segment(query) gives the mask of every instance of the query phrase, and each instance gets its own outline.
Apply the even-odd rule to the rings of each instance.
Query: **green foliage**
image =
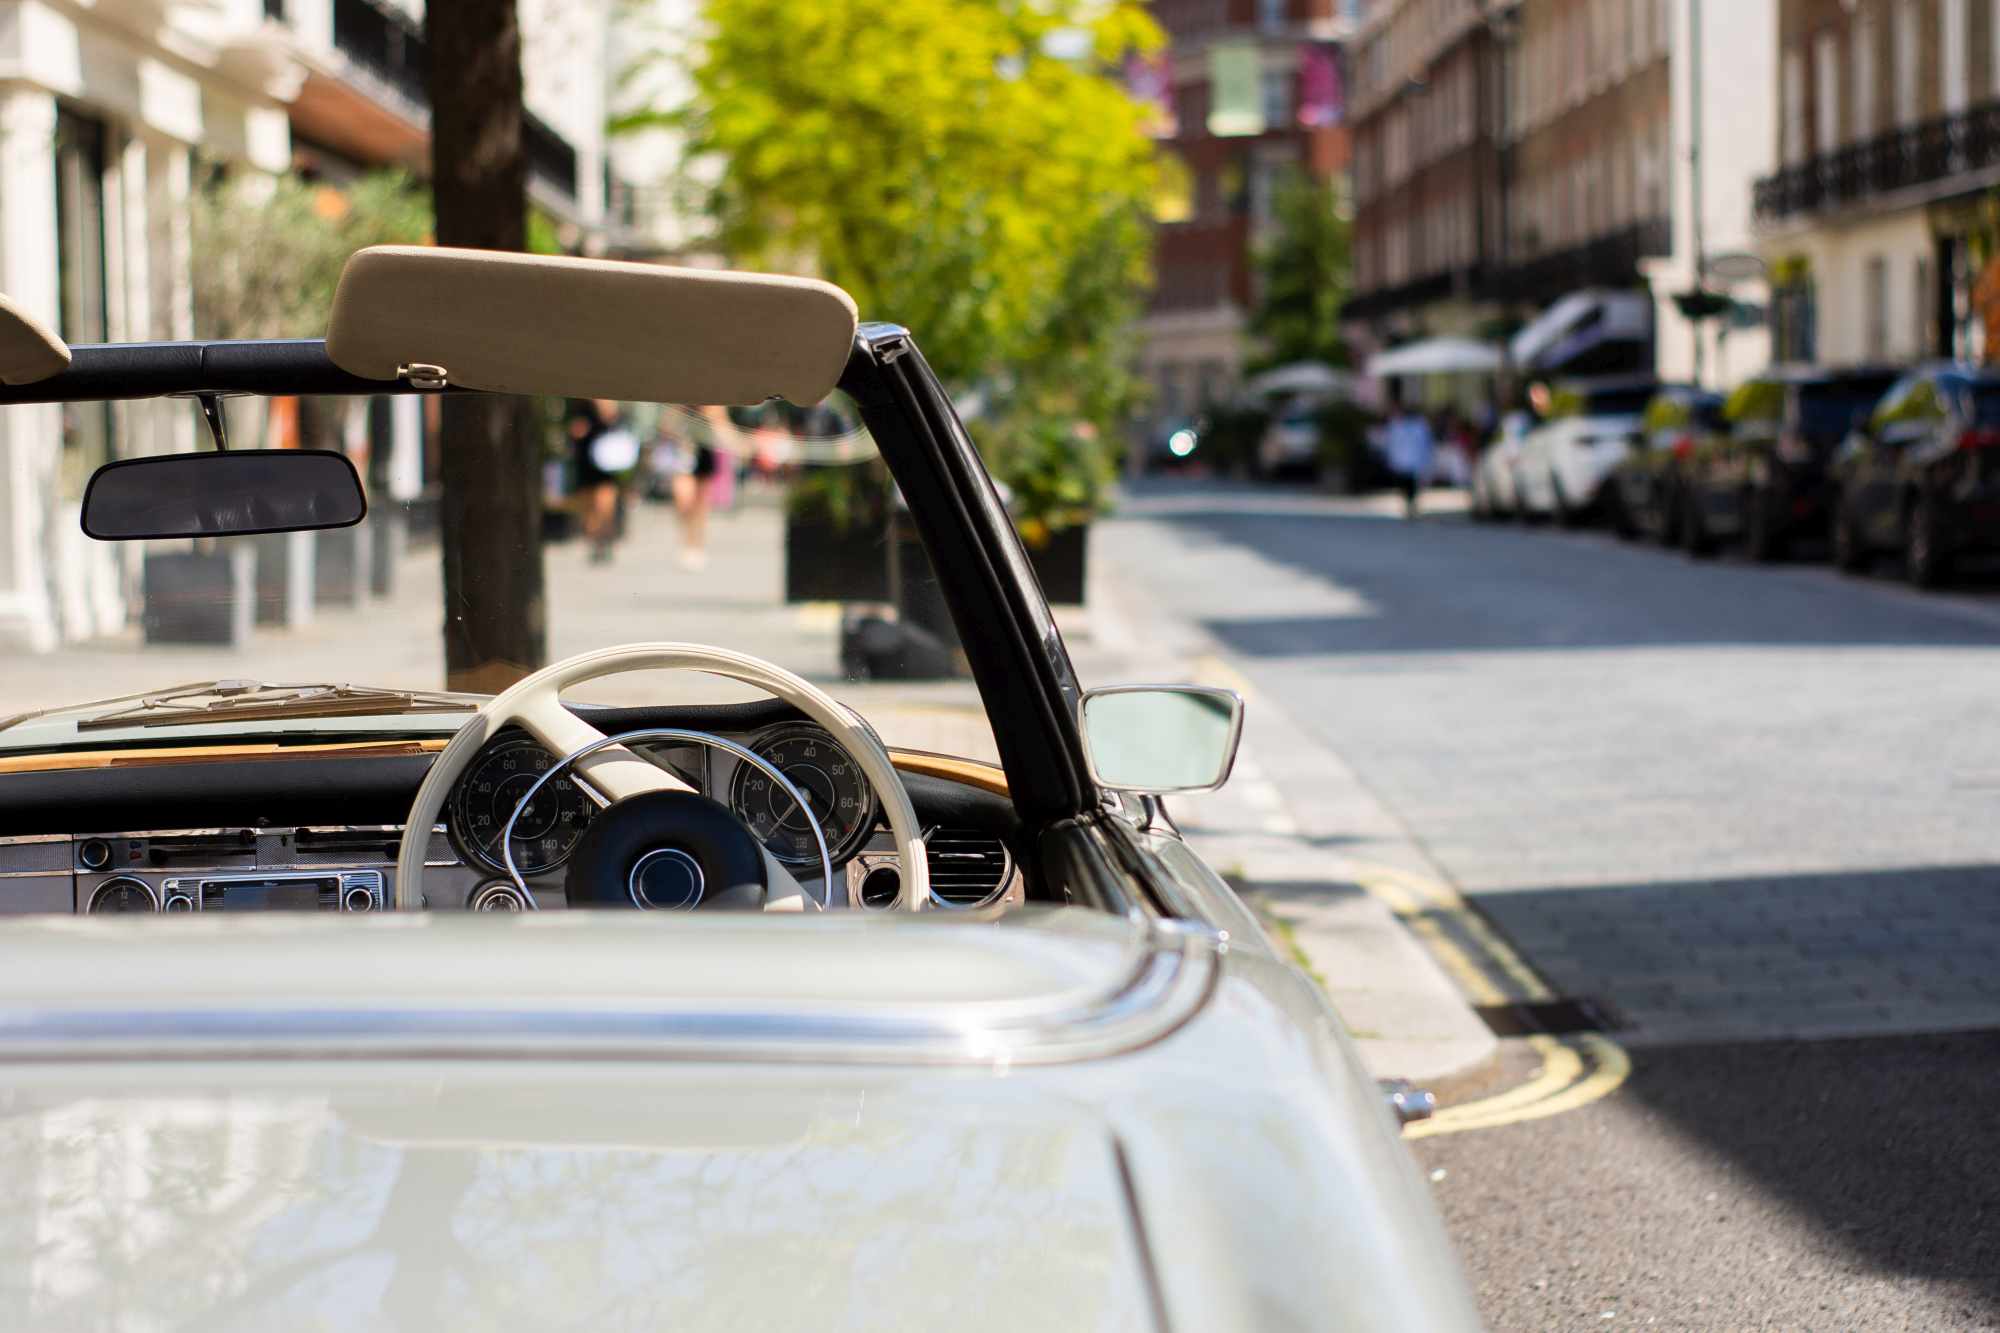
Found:
[[[1337,183],[1317,184],[1300,171],[1282,181],[1274,198],[1274,228],[1270,238],[1256,253],[1261,296],[1249,319],[1249,330],[1266,343],[1266,353],[1259,363],[1265,366],[1311,361],[1339,366],[1347,364],[1347,351],[1339,329],[1340,313],[1352,286],[1352,225]]]
[[[432,215],[428,194],[403,171],[375,171],[341,189],[310,183],[294,175],[231,174],[218,177],[196,193],[192,214],[193,297],[196,334],[206,338],[279,338],[321,336],[341,267],[352,252],[367,245],[423,242],[431,235]]]
[[[1348,400],[1336,399],[1319,409],[1315,415],[1320,441],[1320,460],[1328,470],[1345,475],[1351,485],[1362,481],[1364,472],[1373,456],[1367,445],[1367,432],[1377,421],[1372,413]]]
[[[1150,213],[1161,170],[1138,107],[1112,72],[1127,51],[1156,49],[1163,38],[1136,0],[1053,0],[1017,7],[972,0],[706,0],[706,36],[692,62],[693,99],[687,111],[628,110],[613,122],[614,133],[667,125],[687,133],[690,155],[718,164],[704,201],[722,248],[743,265],[815,272],[851,292],[864,315],[911,326],[940,378],[957,387],[984,384],[998,406],[974,431],[996,474],[1012,489],[1023,530],[1078,522],[1100,509],[1113,467],[1105,441],[1129,411],[1135,391],[1130,333],[1149,279]],[[867,510],[866,495],[830,495],[863,484],[849,474],[812,479],[801,502],[853,514]],[[628,88],[645,83],[643,59],[621,81]]]
[[[787,513],[799,518],[825,518],[839,531],[859,530],[885,532],[891,515],[891,489],[886,467],[879,462],[804,467],[786,494]]]
[[[1100,335],[1098,328],[1061,315],[1083,254],[1094,251],[1116,299],[1145,280],[1148,238],[1142,221],[1158,180],[1153,147],[1141,131],[1141,110],[1104,70],[1130,48],[1158,45],[1159,31],[1132,0],[1054,0],[1031,6],[1001,6],[974,0],[707,0],[708,38],[693,68],[694,110],[684,118],[692,152],[719,158],[721,172],[708,201],[724,248],[739,262],[783,269],[809,267],[850,291],[866,316],[898,320],[917,330],[933,367],[949,382],[963,384],[1044,354],[1051,334],[1064,346]],[[1092,60],[1071,61],[1044,54],[1045,39],[1071,29],[1091,34]]]

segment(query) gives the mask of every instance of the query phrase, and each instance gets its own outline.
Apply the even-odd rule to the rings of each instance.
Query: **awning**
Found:
[[[1502,364],[1501,352],[1496,346],[1466,338],[1439,337],[1403,345],[1371,357],[1365,368],[1371,378],[1382,378],[1452,373],[1494,373]]]
[[[1277,394],[1344,394],[1351,390],[1353,378],[1351,374],[1319,362],[1301,361],[1273,368],[1250,379],[1244,384],[1244,393],[1259,397]]]
[[[1582,373],[1606,372],[1635,367],[1626,365],[1652,340],[1652,304],[1647,294],[1614,290],[1584,290],[1562,297],[1515,335],[1510,347],[1513,363],[1525,373],[1571,372]]]

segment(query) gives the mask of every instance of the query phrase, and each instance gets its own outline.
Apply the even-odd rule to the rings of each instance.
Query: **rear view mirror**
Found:
[[[1092,776],[1101,787],[1138,795],[1213,790],[1227,781],[1235,757],[1242,725],[1242,700],[1233,691],[1189,686],[1122,686],[1090,691],[1084,696],[1081,712],[1083,738]]]
[[[104,541],[242,535],[353,526],[366,515],[366,502],[357,473],[348,458],[337,452],[287,449],[166,455],[123,460],[104,465],[92,477],[82,503],[81,523],[86,535]]]

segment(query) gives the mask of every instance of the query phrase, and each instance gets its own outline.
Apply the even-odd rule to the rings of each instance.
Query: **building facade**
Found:
[[[1984,0],[1780,0],[1777,117],[1773,138],[1778,167],[1754,187],[1761,251],[1774,278],[1774,329],[1783,357],[1833,362],[1951,356],[1984,361],[2000,356],[2000,271],[1993,265],[2000,228],[1993,192],[2000,183],[2000,3]]]
[[[1151,416],[1155,425],[1183,418],[1232,395],[1250,352],[1245,329],[1254,293],[1254,248],[1268,229],[1277,192],[1292,172],[1322,183],[1343,177],[1348,167],[1348,135],[1340,108],[1339,42],[1359,7],[1349,0],[1157,0],[1152,13],[1168,34],[1167,81],[1173,114],[1162,144],[1182,173],[1187,187],[1182,207],[1159,225],[1155,256],[1156,288],[1142,327],[1142,372],[1153,389]],[[1226,106],[1216,78],[1232,60],[1251,67],[1254,107]],[[1307,65],[1333,70],[1334,99],[1314,91]]]
[[[305,170],[333,183],[380,164],[428,168],[426,64],[419,0],[0,0],[0,255],[0,290],[73,343],[195,338],[191,240],[194,192],[210,172]],[[142,549],[94,542],[83,538],[77,518],[83,484],[108,458],[195,448],[195,416],[185,403],[13,407],[0,414],[0,651],[37,651],[120,631],[134,618]],[[566,248],[594,254],[612,248],[628,224],[630,195],[610,168],[605,132],[614,0],[521,0],[531,199],[557,224]],[[422,487],[420,404],[405,398],[384,412],[356,414],[357,442],[391,465],[375,478],[401,500]]]
[[[1649,332],[1619,357],[1578,363],[1589,368],[1652,371],[1674,380],[1724,381],[1764,362],[1769,352],[1756,318],[1764,293],[1752,282],[1730,290],[1741,307],[1728,318],[1690,322],[1673,297],[1696,290],[1704,258],[1745,249],[1752,242],[1748,184],[1767,162],[1767,149],[1749,133],[1772,115],[1753,90],[1774,49],[1775,17],[1766,5],[1697,0],[1386,0],[1355,37],[1354,101],[1357,293],[1349,312],[1379,341],[1442,333],[1499,340],[1568,296],[1603,292],[1602,300],[1640,309]],[[1521,367],[1529,372],[1565,369],[1550,363]]]

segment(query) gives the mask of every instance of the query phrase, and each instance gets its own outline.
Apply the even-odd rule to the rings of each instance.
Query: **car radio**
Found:
[[[375,870],[350,871],[254,872],[177,876],[164,879],[160,885],[161,910],[167,912],[275,910],[369,912],[386,908],[383,873]]]

